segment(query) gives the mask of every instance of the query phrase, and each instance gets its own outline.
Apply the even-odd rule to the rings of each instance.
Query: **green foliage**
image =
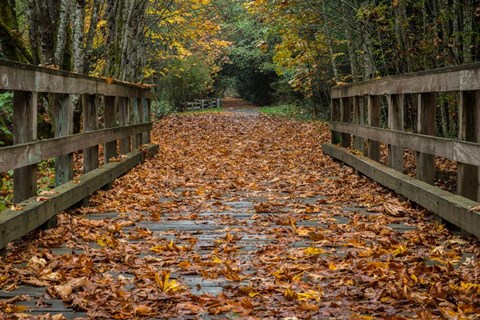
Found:
[[[176,110],[180,109],[180,103],[186,101],[191,101],[198,98],[205,98],[213,89],[213,79],[211,73],[211,68],[199,58],[195,56],[190,56],[183,59],[172,59],[166,62],[162,69],[162,75],[159,80],[157,94],[160,98],[158,103],[160,112],[171,110]]]
[[[270,104],[273,100],[274,91],[271,85],[279,78],[275,72],[275,66],[272,62],[273,51],[276,41],[276,35],[269,32],[268,28],[262,23],[246,11],[243,2],[238,2],[218,1],[222,7],[222,10],[229,13],[224,16],[224,22],[222,26],[225,36],[232,44],[227,51],[228,58],[219,75],[219,79],[216,83],[219,92],[229,97],[239,96],[257,104]]]
[[[168,114],[173,110],[173,106],[166,96],[164,95],[160,95],[155,98],[152,102],[151,109],[152,107],[151,111],[157,119],[162,117]]]
[[[0,93],[0,146],[4,145],[8,145],[12,144],[13,140],[13,135],[11,130],[13,121],[13,93],[9,92]]]
[[[278,104],[280,105],[269,106],[265,106],[260,108],[260,112],[267,115],[284,117],[297,119],[298,120],[310,120],[315,119],[314,114],[311,109],[305,106],[301,106],[296,104]]]

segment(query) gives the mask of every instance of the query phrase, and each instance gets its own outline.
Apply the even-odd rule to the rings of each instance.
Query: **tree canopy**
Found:
[[[261,103],[268,103],[280,99],[301,99],[328,106],[329,87],[337,83],[357,81],[434,68],[478,61],[480,56],[479,36],[480,4],[474,0],[267,0],[241,1],[213,0],[51,0],[0,0],[0,56],[9,59],[44,65],[91,75],[116,78],[128,81],[160,84],[158,94],[175,102],[211,94],[215,88],[217,93],[234,93]]]

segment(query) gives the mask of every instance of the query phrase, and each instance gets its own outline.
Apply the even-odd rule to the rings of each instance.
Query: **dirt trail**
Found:
[[[317,122],[301,122],[244,113],[223,113],[168,116],[156,123],[152,135],[160,147],[159,154],[116,181],[112,190],[99,192],[91,198],[89,206],[75,212],[60,214],[58,228],[38,233],[9,248],[0,266],[1,298],[0,307],[6,317],[25,312],[50,320],[45,314],[63,313],[67,318],[166,319],[452,319],[479,319],[480,283],[479,244],[475,239],[452,235],[425,212],[399,200],[385,189],[322,154],[321,143],[329,139],[328,126]],[[233,102],[226,102],[225,108],[242,109]],[[22,305],[33,307],[30,311],[22,310]]]
[[[259,113],[259,107],[256,105],[242,99],[236,98],[226,98],[222,99],[222,108],[226,111],[231,112],[235,112],[244,113],[252,115],[258,115]]]

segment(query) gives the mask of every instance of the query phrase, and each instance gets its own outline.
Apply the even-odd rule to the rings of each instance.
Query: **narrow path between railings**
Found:
[[[317,122],[302,122],[242,112],[223,112],[169,116],[157,122],[152,133],[153,142],[159,144],[159,153],[115,182],[111,190],[98,192],[91,199],[88,207],[60,215],[58,228],[37,233],[9,247],[0,265],[0,309],[5,317],[32,315],[50,319],[46,314],[62,314],[67,318],[122,319],[143,318],[166,319],[452,319],[476,319],[480,317],[479,244],[475,238],[452,234],[422,209],[401,201],[392,193],[367,178],[355,175],[353,170],[334,161],[322,153],[321,143],[329,140],[328,125]]]

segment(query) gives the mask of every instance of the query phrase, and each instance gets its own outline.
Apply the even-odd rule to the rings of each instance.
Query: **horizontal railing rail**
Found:
[[[210,99],[198,99],[192,102],[183,102],[182,105],[182,109],[185,111],[189,111],[206,109],[215,108],[220,108],[221,106],[221,99],[219,98],[214,98]]]
[[[53,224],[56,213],[76,203],[125,172],[144,159],[145,151],[155,152],[155,146],[150,144],[150,132],[153,124],[150,119],[151,99],[152,95],[148,86],[123,82],[108,78],[91,77],[42,67],[4,60],[0,60],[0,92],[13,91],[13,145],[0,148],[0,172],[13,171],[13,207],[0,212],[0,248],[5,247],[9,241],[15,240],[45,223]],[[38,197],[37,184],[37,166],[41,162],[55,157],[55,174],[54,189],[46,196]],[[38,105],[46,106],[53,117],[53,138],[38,140]],[[74,103],[81,105],[81,131],[74,134]],[[73,155],[76,151],[84,157],[81,166],[76,169],[77,176],[74,184],[74,168]],[[77,171],[83,166],[83,174]]]
[[[331,98],[331,120],[330,125],[332,136],[331,144],[325,144],[323,148],[324,152],[353,166],[358,170],[406,196],[413,197],[416,202],[469,232],[480,236],[480,214],[472,213],[465,204],[477,204],[480,200],[480,63],[433,70],[332,87]],[[436,120],[440,94],[453,93],[458,97],[457,109],[458,119],[453,118],[449,121],[457,120],[458,136],[454,139],[437,136]],[[457,194],[452,194],[434,187],[436,156],[456,161],[457,171]],[[421,183],[412,182],[404,173],[404,149],[414,151],[416,162],[415,179]],[[416,103],[414,132],[406,132],[406,98]],[[386,145],[387,154],[386,165],[400,174],[381,168],[381,143]],[[443,203],[448,200],[457,209],[446,212],[433,203]],[[431,193],[422,198],[417,196],[425,186],[422,182],[432,186]],[[362,160],[361,153],[374,161]],[[346,150],[351,148],[357,151],[354,155]],[[382,177],[377,175],[382,171]],[[438,198],[432,197],[437,194]],[[412,114],[407,115],[412,118]]]

